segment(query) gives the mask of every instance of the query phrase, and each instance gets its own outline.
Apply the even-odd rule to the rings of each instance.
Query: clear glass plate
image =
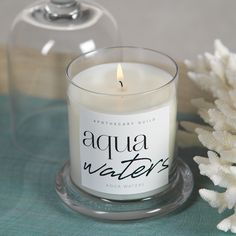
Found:
[[[100,219],[109,220],[132,220],[145,218],[155,216],[162,216],[172,212],[181,207],[188,199],[192,193],[194,182],[192,173],[188,165],[179,158],[177,160],[175,181],[174,179],[165,191],[147,198],[130,201],[117,201],[95,197],[83,191],[73,184],[70,177],[70,164],[68,160],[59,172],[56,178],[56,192],[65,204],[72,209],[82,214]]]

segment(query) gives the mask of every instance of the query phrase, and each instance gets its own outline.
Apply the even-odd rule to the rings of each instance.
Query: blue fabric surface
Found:
[[[127,235],[150,235],[174,235],[178,236],[189,235],[230,235],[216,229],[216,224],[224,217],[232,213],[228,211],[223,214],[218,214],[216,210],[209,207],[207,203],[200,199],[197,190],[200,187],[212,186],[208,179],[200,176],[197,166],[192,160],[193,155],[204,154],[205,150],[195,149],[190,149],[180,150],[179,154],[190,166],[194,174],[195,182],[195,186],[193,194],[187,203],[183,208],[172,214],[161,218],[156,217],[144,220],[125,222],[105,222],[86,217],[74,212],[63,205],[56,195],[54,188],[54,184],[55,176],[57,172],[68,157],[60,158],[45,159],[26,154],[21,151],[14,146],[11,140],[9,115],[7,97],[1,95],[0,100],[0,234],[5,236],[12,235],[24,236],[31,235],[81,235],[85,236],[98,235],[96,236],[116,235],[120,236]],[[55,150],[59,155],[63,148],[55,142],[54,145]],[[191,117],[185,115],[184,118],[191,119]]]

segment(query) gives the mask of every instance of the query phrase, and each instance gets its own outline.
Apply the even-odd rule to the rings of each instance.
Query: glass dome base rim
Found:
[[[129,204],[133,204],[131,201],[117,201],[109,200],[108,203],[101,198],[88,194],[74,186],[72,182],[67,180],[71,179],[69,175],[70,165],[68,160],[58,173],[56,177],[56,184],[55,188],[57,193],[59,197],[65,205],[73,210],[78,213],[95,218],[102,220],[117,221],[137,220],[156,216],[159,217],[169,214],[175,211],[184,205],[187,201],[191,195],[193,188],[194,181],[192,173],[188,165],[182,160],[178,159],[177,169],[179,177],[175,184],[164,194],[157,195],[164,199],[166,195],[171,193],[171,191],[173,192],[172,197],[167,204],[158,205],[158,203],[155,204],[155,196],[149,200],[154,206],[146,207],[148,200],[144,199],[135,200],[134,203],[134,207],[129,207]],[[176,186],[180,186],[182,187],[178,190],[178,194],[176,194]],[[110,204],[113,210],[109,210],[106,204]],[[75,196],[74,189],[78,190],[77,191]],[[137,209],[135,209],[135,205],[137,202]],[[118,210],[124,208],[125,205],[125,210]],[[96,209],[98,205],[100,209]],[[140,210],[140,206],[144,208]]]

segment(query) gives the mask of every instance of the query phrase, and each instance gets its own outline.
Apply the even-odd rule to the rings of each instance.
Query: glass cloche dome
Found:
[[[75,0],[42,0],[24,9],[16,18],[9,36],[8,47],[9,89],[11,104],[12,124],[15,143],[24,150],[32,154],[45,158],[53,160],[61,157],[64,158],[68,156],[67,114],[65,101],[66,93],[66,81],[65,70],[67,65],[71,59],[83,53],[103,47],[113,46],[119,44],[119,36],[116,22],[109,12],[97,4],[89,2],[83,2]],[[60,153],[56,150],[60,144]]]

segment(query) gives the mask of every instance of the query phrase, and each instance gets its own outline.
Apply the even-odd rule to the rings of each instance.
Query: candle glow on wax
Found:
[[[124,87],[123,84],[124,79],[124,75],[122,67],[120,63],[119,63],[117,67],[117,80],[121,85],[122,89]]]
[[[94,66],[86,69],[82,71],[73,78],[73,83],[80,88],[84,88],[92,92],[110,95],[122,95],[120,96],[136,94],[150,91],[156,88],[159,88],[170,81],[172,77],[165,71],[150,65],[143,64],[139,63],[128,63],[120,62],[118,63],[107,63]],[[117,68],[119,63],[122,67],[123,73],[123,79],[122,76],[122,72],[118,68],[119,75],[117,79]],[[122,81],[123,87],[122,89],[121,85],[119,81]],[[96,98],[96,100],[100,98]]]

